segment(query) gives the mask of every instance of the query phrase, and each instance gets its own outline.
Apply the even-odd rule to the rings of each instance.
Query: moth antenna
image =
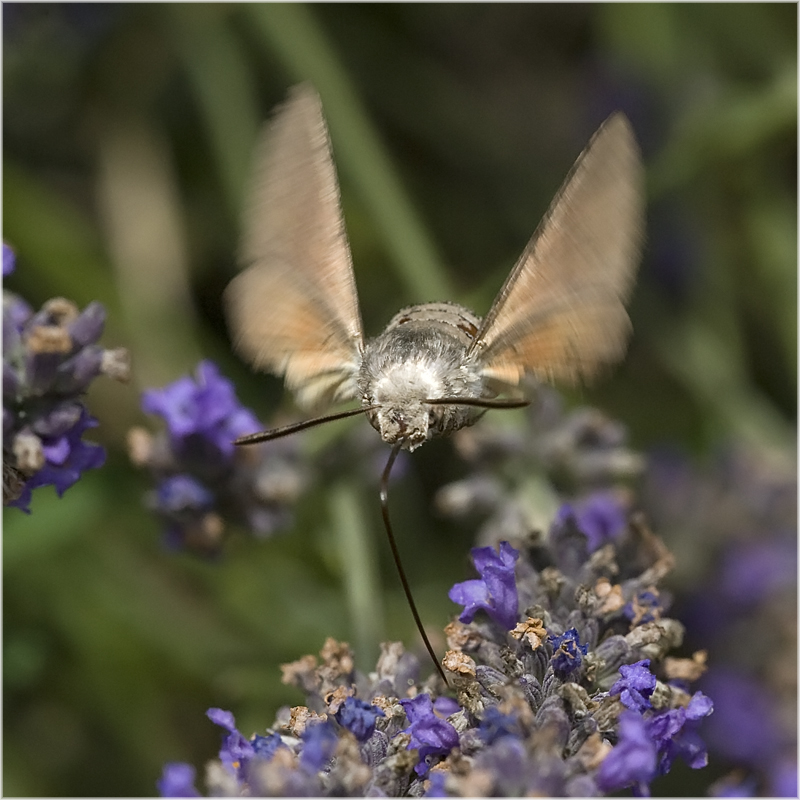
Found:
[[[426,399],[424,403],[435,405],[452,405],[469,406],[490,409],[514,409],[529,406],[532,401],[524,399],[511,399],[467,398],[453,397],[451,398],[436,398]]]
[[[233,445],[249,445],[269,441],[293,434],[300,431],[326,423],[358,415],[379,408],[379,405],[370,405],[304,421],[269,430],[241,436],[233,441]]]
[[[391,470],[405,440],[401,439],[393,447],[380,481],[380,499],[382,516],[395,563],[407,600],[418,630],[423,640],[432,661],[446,686],[449,685],[443,669],[437,658],[423,626],[413,598],[409,584],[404,571],[390,521],[388,506],[388,484]]]

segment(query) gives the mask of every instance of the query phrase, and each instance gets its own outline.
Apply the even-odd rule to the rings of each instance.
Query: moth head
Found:
[[[440,413],[423,402],[414,401],[404,404],[384,404],[366,413],[371,424],[380,433],[382,440],[393,445],[400,440],[404,440],[404,448],[412,452],[429,439],[432,425],[436,422],[435,414]]]

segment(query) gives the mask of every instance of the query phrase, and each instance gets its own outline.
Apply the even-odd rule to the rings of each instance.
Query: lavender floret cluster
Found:
[[[260,444],[237,447],[233,443],[236,438],[262,430],[263,426],[251,411],[240,404],[230,381],[221,375],[215,364],[206,360],[198,365],[194,377],[185,376],[161,389],[152,389],[143,393],[142,407],[145,412],[159,416],[165,421],[166,429],[154,434],[143,428],[133,428],[129,434],[129,452],[135,464],[149,468],[158,486],[147,496],[147,504],[163,522],[168,547],[208,554],[219,552],[228,523],[244,527],[258,537],[266,537],[289,526],[292,519],[291,506],[307,484],[307,470],[301,462],[297,439],[288,438]]]
[[[698,686],[715,700],[715,712],[703,730],[712,760],[730,771],[710,788],[712,796],[798,796],[797,756],[797,492],[796,450],[789,442],[783,450],[740,444],[719,450],[711,461],[700,469],[679,453],[662,450],[652,454],[642,496],[648,515],[682,553],[675,572],[679,583],[682,568],[691,570],[680,616],[687,628],[687,641],[708,650],[709,668]]]
[[[672,556],[639,516],[619,505],[612,516],[624,520],[612,535],[599,539],[572,506],[559,508],[547,529],[471,551],[478,577],[454,585],[449,595],[463,610],[445,630],[448,648],[443,660],[448,686],[435,674],[422,680],[418,658],[397,642],[384,644],[374,672],[356,671],[349,645],[329,639],[319,654],[283,666],[283,681],[304,691],[305,705],[281,709],[269,729],[248,738],[238,731],[231,714],[212,708],[208,717],[225,729],[219,758],[206,765],[205,788],[213,796],[594,796],[631,787],[637,794],[648,794],[650,782],[668,771],[678,756],[694,769],[706,765],[706,752],[697,727],[713,711],[710,699],[688,687],[706,669],[703,652],[691,658],[670,658],[667,654],[682,643],[683,626],[667,616],[668,599],[658,586],[673,564]],[[188,764],[167,764],[158,785],[162,796],[198,796],[195,771]],[[603,492],[586,497],[608,511],[609,496]],[[649,595],[646,613],[640,613],[643,595]]]
[[[59,496],[79,480],[84,471],[102,466],[105,460],[105,448],[83,440],[84,432],[98,424],[85,407],[84,396],[93,380],[102,374],[124,382],[129,378],[129,359],[126,349],[106,349],[98,343],[104,328],[106,313],[101,303],[92,302],[82,311],[70,300],[59,298],[50,299],[36,313],[21,297],[3,288],[3,431],[4,503],[29,513],[33,489],[53,484]],[[15,258],[11,248],[3,244],[3,277],[13,273]]]

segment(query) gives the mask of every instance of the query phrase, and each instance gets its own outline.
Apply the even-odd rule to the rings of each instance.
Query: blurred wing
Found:
[[[516,386],[527,372],[541,379],[574,382],[579,378],[590,380],[604,364],[613,363],[623,355],[631,327],[624,305],[632,289],[643,238],[643,168],[633,132],[625,116],[617,112],[602,125],[578,159],[488,313],[471,349],[484,364],[483,375],[508,386]]]
[[[236,348],[255,366],[282,376],[300,404],[307,407],[352,398],[357,392],[355,380],[360,365],[363,337],[352,263],[341,211],[338,184],[319,96],[308,84],[295,87],[264,132],[257,153],[254,183],[246,213],[240,261],[245,270],[231,282],[224,295],[228,319]]]

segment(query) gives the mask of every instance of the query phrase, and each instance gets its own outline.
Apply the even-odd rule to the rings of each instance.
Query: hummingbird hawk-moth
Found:
[[[318,94],[308,84],[297,86],[266,128],[257,150],[256,168],[239,257],[243,269],[224,293],[228,318],[236,348],[254,366],[283,377],[301,407],[310,409],[358,399],[359,408],[244,437],[237,444],[265,441],[333,419],[363,413],[393,450],[382,481],[381,504],[395,559],[399,563],[388,517],[386,490],[389,471],[400,448],[414,450],[428,440],[470,425],[487,409],[525,405],[523,381],[527,376],[550,382],[588,381],[622,357],[632,328],[624,306],[632,290],[643,238],[643,165],[630,123],[621,112],[606,119],[579,157],[483,320],[455,302],[433,302],[401,309],[377,338],[365,340],[329,137]],[[421,628],[400,564],[398,568],[416,620]]]

